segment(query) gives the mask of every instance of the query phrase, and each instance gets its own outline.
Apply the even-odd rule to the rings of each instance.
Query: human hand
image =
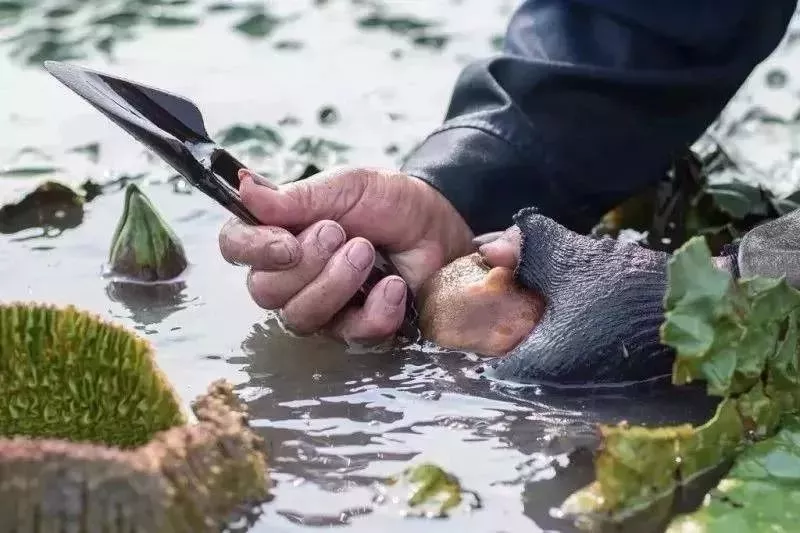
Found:
[[[247,171],[240,172],[240,193],[243,203],[264,225],[251,227],[234,218],[223,227],[219,240],[222,256],[230,262],[251,267],[247,280],[248,289],[254,301],[263,308],[280,311],[283,322],[297,333],[311,333],[322,330],[341,338],[361,341],[380,340],[392,336],[402,323],[406,302],[406,283],[415,292],[425,279],[449,261],[472,251],[472,232],[455,209],[436,189],[421,180],[390,170],[354,168],[329,170],[302,181],[283,186],[278,191],[259,184],[260,179]],[[388,275],[373,288],[361,308],[344,308],[367,278],[375,260],[374,245],[383,247],[403,278]]]
[[[419,325],[423,336],[442,347],[470,351],[482,355],[503,355],[512,349],[530,333],[542,315],[545,303],[536,293],[525,288],[514,281],[513,268],[502,266],[491,267],[476,253],[455,260],[432,275],[423,285],[418,293]]]
[[[577,234],[532,210],[525,210],[515,217],[516,227],[508,230],[499,238],[480,247],[479,251],[489,265],[517,269],[518,282],[544,296],[545,311],[532,333],[506,356],[487,365],[489,376],[517,381],[547,382],[560,385],[578,385],[642,381],[670,374],[674,352],[660,343],[659,328],[663,320],[663,298],[666,290],[668,254],[649,250],[634,244],[608,239],[598,240]]]

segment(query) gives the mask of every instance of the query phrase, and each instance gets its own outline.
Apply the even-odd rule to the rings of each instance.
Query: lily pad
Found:
[[[264,442],[250,429],[247,413],[227,382],[216,382],[191,405],[198,422],[188,424],[179,397],[155,364],[151,346],[128,331],[75,308],[17,304],[0,306],[0,382],[5,392],[0,399],[0,506],[4,527],[11,531],[30,531],[31,523],[45,531],[125,531],[217,533],[233,518],[250,511],[269,497]]]
[[[149,282],[174,279],[185,270],[188,264],[183,246],[178,237],[156,210],[150,201],[135,184],[130,183],[126,190],[124,209],[112,239],[109,256],[109,267],[111,272],[133,280]]]

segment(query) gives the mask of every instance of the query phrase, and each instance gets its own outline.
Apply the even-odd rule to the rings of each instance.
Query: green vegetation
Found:
[[[676,252],[669,264],[669,287],[665,299],[666,319],[661,329],[662,341],[676,350],[672,381],[676,386],[698,381],[705,382],[708,394],[722,398],[714,417],[700,428],[689,425],[653,429],[624,425],[600,427],[602,442],[595,460],[595,482],[568,498],[561,510],[578,517],[578,523],[592,530],[609,523],[619,523],[645,513],[651,525],[668,521],[676,491],[706,472],[738,456],[734,468],[697,513],[677,521],[672,531],[720,531],[731,526],[729,520],[750,521],[748,532],[758,530],[757,522],[765,518],[757,504],[743,512],[731,502],[752,493],[755,502],[772,492],[788,501],[795,496],[791,470],[781,468],[800,463],[800,447],[787,445],[798,432],[797,414],[800,407],[800,352],[798,348],[798,329],[800,325],[800,292],[788,286],[783,279],[750,278],[734,281],[729,275],[713,266],[710,252],[703,238],[695,236]],[[736,515],[729,518],[723,510],[737,508]],[[703,529],[675,529],[692,523]],[[767,476],[768,470],[788,479]],[[769,514],[772,507],[768,506],[762,512]],[[732,491],[732,498],[721,497]]]
[[[216,533],[232,518],[251,512],[268,497],[266,455],[263,440],[250,429],[245,408],[226,382],[216,382],[191,405],[198,422],[188,425],[175,392],[155,364],[151,347],[132,333],[76,309],[17,304],[0,306],[0,384],[4,393],[0,401],[0,509],[5,530],[23,533],[44,531],[190,533]]]

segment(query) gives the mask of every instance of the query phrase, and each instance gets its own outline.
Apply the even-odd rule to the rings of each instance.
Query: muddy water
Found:
[[[247,6],[209,14],[202,3],[173,2],[165,7],[149,2],[127,2],[130,12],[179,21],[161,26],[123,18],[114,26],[68,25],[57,48],[36,41],[46,5],[26,9],[19,19],[0,25],[0,39],[18,37],[26,27],[29,40],[0,44],[0,193],[4,204],[50,177],[75,185],[88,177],[103,183],[135,176],[183,241],[192,264],[180,285],[148,291],[111,287],[100,274],[124,196],[113,186],[88,205],[81,225],[45,236],[39,228],[0,236],[0,299],[71,303],[136,329],[157,347],[158,361],[187,403],[217,377],[230,379],[251,408],[255,423],[270,444],[275,497],[253,531],[293,531],[338,524],[352,531],[408,531],[423,527],[434,532],[570,530],[548,514],[569,492],[591,479],[587,454],[575,450],[593,444],[593,423],[621,420],[654,423],[704,418],[709,407],[689,397],[563,396],[533,389],[515,390],[472,379],[467,372],[475,357],[422,346],[400,347],[389,353],[356,353],[321,339],[292,338],[246,297],[244,270],[226,264],[217,253],[216,237],[227,213],[203,196],[172,180],[168,168],[148,158],[136,143],[43,72],[36,62],[43,57],[82,56],[80,64],[119,74],[189,96],[201,106],[212,134],[234,124],[274,126],[289,144],[307,135],[350,145],[339,157],[363,164],[392,165],[441,119],[454,78],[465,61],[488,54],[516,1],[430,0],[371,2],[285,0],[272,2],[264,17]],[[759,180],[785,193],[800,184],[800,169],[795,162],[800,136],[790,123],[798,118],[800,79],[800,54],[790,42],[759,70],[712,131],[725,138],[730,152]],[[371,507],[372,483],[421,460],[433,460],[454,473],[482,498],[482,510],[422,524],[402,517],[394,507]],[[381,28],[363,29],[357,22],[376,13],[413,16],[435,25],[408,36]],[[236,154],[257,168],[278,172],[283,158],[242,151]],[[74,2],[76,20],[94,16],[80,5],[126,13],[116,2]],[[323,107],[335,106],[338,120],[330,125],[317,120]],[[111,37],[117,40],[111,57],[97,49]],[[99,142],[97,157],[72,149]],[[252,16],[246,34],[232,28]],[[198,25],[179,23],[182,18],[198,17]]]

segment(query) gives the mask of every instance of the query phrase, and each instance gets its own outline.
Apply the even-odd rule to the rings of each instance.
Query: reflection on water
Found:
[[[473,359],[457,353],[432,353],[419,349],[398,350],[391,354],[353,355],[336,342],[319,337],[300,338],[284,334],[275,319],[256,324],[241,346],[246,358],[245,369],[250,378],[237,389],[247,401],[255,423],[271,445],[272,465],[280,483],[298,487],[309,482],[322,491],[334,494],[369,488],[389,475],[399,472],[411,461],[442,454],[462,468],[485,470],[484,488],[515,494],[525,513],[542,528],[566,528],[564,522],[548,516],[550,509],[559,505],[570,492],[592,480],[590,451],[596,444],[595,424],[599,422],[663,423],[704,422],[713,411],[714,403],[700,390],[675,396],[671,391],[638,396],[623,395],[535,394],[535,390],[510,390],[489,381],[466,378],[464,370],[474,365]],[[377,510],[363,500],[356,514],[345,497],[341,507],[323,515],[300,508],[286,508],[279,498],[274,504],[276,514],[296,524],[329,525],[366,521]],[[421,444],[419,435],[447,435],[446,442]],[[494,453],[485,454],[487,444]],[[488,465],[499,460],[494,470]]]
[[[410,0],[405,2],[340,0],[211,1],[171,0],[0,1],[0,199],[15,201],[57,170],[58,179],[72,185],[93,180],[102,195],[56,221],[39,214],[19,217],[0,240],[0,299],[74,303],[135,329],[155,345],[159,363],[187,402],[219,376],[233,380],[270,446],[275,500],[267,505],[253,532],[298,531],[338,524],[351,532],[405,532],[423,529],[434,533],[571,530],[549,514],[571,491],[591,480],[591,448],[596,444],[595,423],[705,421],[713,406],[702,394],[666,392],[630,395],[563,393],[505,387],[471,375],[475,357],[414,346],[383,354],[355,353],[330,340],[290,336],[251,302],[245,290],[245,272],[222,261],[216,245],[217,232],[228,216],[218,205],[190,188],[130,138],[29,61],[80,56],[82,64],[187,95],[203,109],[209,131],[227,135],[231,150],[246,163],[289,179],[346,159],[360,164],[395,166],[417,141],[440,122],[455,78],[464,62],[493,52],[515,0]],[[712,130],[747,177],[788,193],[799,183],[800,136],[791,124],[800,109],[797,45],[786,46],[759,70]],[[100,276],[123,203],[122,191],[129,180],[139,183],[183,242],[192,266],[179,283],[149,286],[120,283]],[[424,522],[402,519],[392,506],[374,506],[372,484],[423,460],[431,460],[459,477],[463,486],[480,494],[484,508],[469,514]]]
[[[186,288],[186,283],[182,281],[146,284],[128,281],[110,281],[106,287],[106,293],[109,299],[122,304],[130,313],[129,317],[142,329],[164,322],[167,317],[184,308],[187,301]]]

